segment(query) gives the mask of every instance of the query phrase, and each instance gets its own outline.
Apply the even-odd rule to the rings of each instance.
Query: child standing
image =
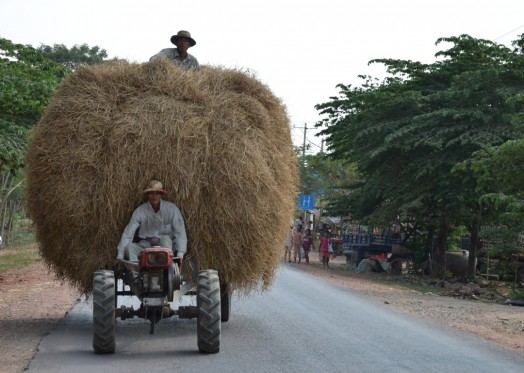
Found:
[[[331,254],[329,251],[329,240],[328,233],[329,232],[325,231],[320,238],[320,250],[323,266],[323,268],[328,268],[329,270],[329,258]]]
[[[306,264],[309,264],[309,252],[313,247],[314,249],[313,242],[313,237],[311,233],[310,229],[306,229],[304,234],[303,241],[303,247],[305,260]]]

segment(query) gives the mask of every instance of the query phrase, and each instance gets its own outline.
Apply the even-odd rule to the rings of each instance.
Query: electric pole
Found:
[[[306,141],[307,127],[307,123],[305,123],[304,130],[303,141],[302,158],[302,165],[304,168],[305,164],[305,159]]]

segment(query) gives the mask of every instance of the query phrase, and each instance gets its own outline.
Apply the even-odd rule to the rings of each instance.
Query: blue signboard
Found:
[[[299,195],[299,209],[304,210],[312,210],[314,207],[314,196],[312,195]]]

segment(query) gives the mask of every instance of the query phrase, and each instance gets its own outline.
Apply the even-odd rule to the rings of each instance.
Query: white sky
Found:
[[[429,63],[435,61],[434,54],[439,50],[434,43],[440,37],[455,36],[466,33],[474,37],[487,39],[507,45],[524,31],[524,0],[329,0],[157,0],[0,0],[0,36],[21,44],[41,45],[64,44],[69,47],[84,43],[106,49],[110,57],[117,56],[135,62],[145,62],[162,48],[172,47],[169,38],[180,29],[190,30],[198,45],[189,50],[204,64],[249,69],[275,93],[286,105],[292,125],[299,128],[293,129],[294,143],[302,145],[304,124],[311,128],[320,118],[313,105],[325,102],[338,93],[336,84],[360,84],[357,75],[364,74],[383,76],[383,67],[368,67],[367,61],[377,58],[409,59]],[[320,139],[314,136],[315,130],[307,131],[308,142],[319,145]],[[312,151],[319,151],[313,144]]]

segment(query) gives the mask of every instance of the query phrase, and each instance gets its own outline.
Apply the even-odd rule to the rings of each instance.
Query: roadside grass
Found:
[[[449,296],[451,289],[439,285],[441,279],[436,277],[416,275],[396,275],[380,272],[357,273],[354,267],[350,268],[344,263],[340,262],[336,263],[333,268],[339,276],[350,277],[357,276],[371,281],[389,288],[405,291],[411,291],[425,294],[444,295]],[[490,281],[485,290],[502,297],[517,299],[524,299],[524,289],[522,286],[509,281]],[[454,279],[447,279],[452,282]]]
[[[403,290],[415,291],[423,294],[430,293],[437,295],[444,292],[444,288],[431,285],[424,281],[430,278],[422,278],[415,280],[410,280],[410,278],[399,275],[400,276],[390,276],[386,279],[380,279],[377,281],[392,288]]]
[[[29,266],[38,261],[42,260],[35,242],[34,232],[29,229],[21,229],[14,232],[9,245],[4,245],[0,251],[0,274],[13,269],[21,269]]]

